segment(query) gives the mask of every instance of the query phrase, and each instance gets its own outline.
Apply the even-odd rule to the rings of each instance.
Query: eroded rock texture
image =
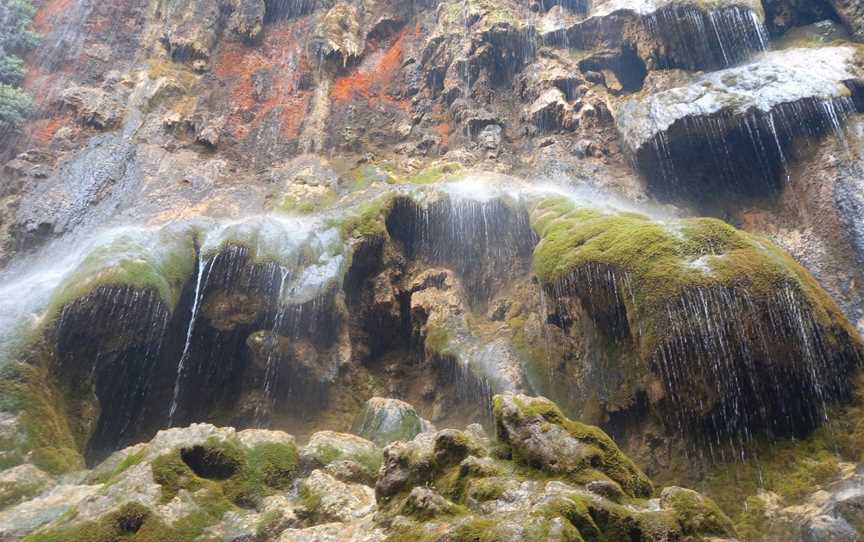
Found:
[[[856,540],[863,536],[857,503],[861,431],[864,255],[860,6],[856,2],[804,0],[618,1],[189,0],[7,1],[0,11],[0,126],[27,105],[0,144],[0,539],[49,540],[683,540]]]

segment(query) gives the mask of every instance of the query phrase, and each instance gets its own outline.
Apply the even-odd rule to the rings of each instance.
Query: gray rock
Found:
[[[375,397],[368,400],[360,414],[356,418],[353,425],[353,432],[381,446],[400,440],[406,441],[412,439],[418,434],[432,429],[431,424],[419,416],[412,406],[400,400],[387,398]]]

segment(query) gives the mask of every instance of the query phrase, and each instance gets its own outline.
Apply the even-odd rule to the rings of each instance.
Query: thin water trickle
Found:
[[[173,391],[172,399],[169,407],[168,416],[168,426],[173,428],[174,416],[177,409],[182,387],[183,378],[186,365],[192,344],[192,340],[197,319],[199,306],[203,292],[206,288],[209,272],[215,259],[207,259],[202,256],[199,250],[194,297],[183,350],[177,366],[177,371]]]

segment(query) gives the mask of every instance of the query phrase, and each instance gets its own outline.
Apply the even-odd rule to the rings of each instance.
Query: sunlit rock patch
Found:
[[[773,51],[745,65],[697,76],[685,84],[626,101],[616,112],[618,130],[637,167],[647,177],[650,189],[665,200],[686,197],[704,200],[723,193],[764,194],[782,188],[785,181],[787,163],[795,158],[793,144],[802,138],[830,135],[842,137],[846,116],[860,111],[858,49],[852,44]]]
[[[712,218],[660,222],[638,215],[579,208],[565,199],[542,199],[532,210],[532,222],[541,239],[534,254],[534,269],[566,323],[571,300],[577,299],[611,343],[628,345],[620,355],[621,382],[612,398],[620,408],[644,398],[670,412],[669,423],[682,431],[708,434],[709,438],[747,438],[754,429],[798,433],[816,426],[824,415],[825,402],[848,396],[850,385],[847,376],[862,360],[862,347],[856,331],[814,279],[790,257],[766,239],[746,234]]]

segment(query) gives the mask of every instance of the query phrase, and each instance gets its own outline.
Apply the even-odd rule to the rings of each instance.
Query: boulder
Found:
[[[298,509],[298,514],[317,523],[333,521],[345,523],[361,519],[372,514],[376,506],[374,490],[364,485],[344,483],[322,471],[316,469],[306,478],[300,482],[299,491],[302,508]]]
[[[357,482],[369,485],[374,485],[383,461],[382,450],[372,442],[358,436],[330,431],[321,431],[313,434],[307,445],[302,448],[300,454],[301,466],[312,469],[324,469],[327,473],[344,482]]]
[[[616,483],[630,496],[648,497],[653,489],[650,480],[626,457],[609,437],[600,429],[567,419],[554,403],[544,398],[533,398],[522,395],[502,394],[494,398],[494,413],[499,440],[510,448],[514,458],[527,465],[550,473],[588,482],[599,478]]]
[[[383,446],[395,441],[407,441],[412,439],[420,433],[435,429],[429,422],[420,417],[411,405],[396,399],[375,397],[368,400],[360,413],[355,419],[353,426],[353,432],[372,441],[379,446]]]

